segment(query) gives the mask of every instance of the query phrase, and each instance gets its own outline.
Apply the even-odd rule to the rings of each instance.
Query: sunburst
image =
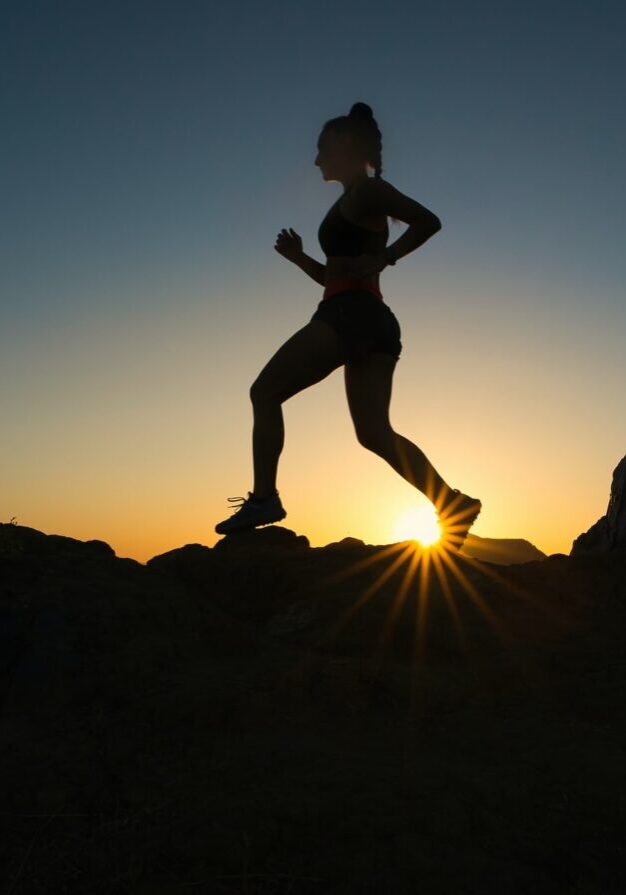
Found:
[[[315,645],[326,649],[365,606],[386,590],[388,609],[376,641],[370,643],[371,657],[375,665],[383,661],[399,623],[406,624],[403,608],[408,608],[412,616],[413,655],[411,664],[412,702],[427,641],[428,602],[433,599],[442,600],[448,611],[450,621],[460,647],[465,651],[469,647],[467,633],[463,628],[460,602],[469,601],[502,644],[510,644],[515,641],[515,632],[510,629],[497,603],[490,599],[490,587],[505,587],[511,596],[530,605],[538,613],[557,621],[559,613],[544,607],[533,592],[505,572],[459,551],[448,532],[462,526],[452,515],[440,526],[434,508],[424,505],[405,512],[398,519],[393,532],[400,542],[387,544],[324,576],[322,586],[325,590],[369,570],[369,580],[351,603],[335,616]],[[389,595],[390,579],[396,579],[397,585]],[[305,664],[312,660],[310,656],[302,660]]]
[[[423,547],[430,547],[441,540],[441,530],[436,511],[432,503],[412,507],[401,515],[397,520],[393,528],[392,537],[398,541],[414,540]]]

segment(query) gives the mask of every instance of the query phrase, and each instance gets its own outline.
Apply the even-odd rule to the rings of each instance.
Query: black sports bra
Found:
[[[348,191],[346,191],[331,207],[324,218],[318,230],[318,239],[323,252],[327,256],[351,256],[355,257],[362,254],[372,254],[382,251],[386,246],[389,233],[387,220],[383,230],[374,232],[351,222],[339,211],[339,202],[344,199]]]

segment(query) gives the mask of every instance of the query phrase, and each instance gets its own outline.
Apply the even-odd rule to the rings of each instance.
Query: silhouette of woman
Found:
[[[379,274],[386,267],[420,246],[442,227],[439,218],[424,206],[400,192],[381,177],[381,135],[369,105],[360,102],[353,105],[349,114],[328,120],[319,135],[316,162],[325,180],[341,182],[345,190],[321,223],[317,236],[327,260],[325,266],[304,253],[301,238],[293,229],[279,231],[274,249],[324,287],[324,294],[308,323],[289,338],[267,362],[249,389],[254,414],[253,435],[254,490],[246,496],[227,499],[240,502],[235,513],[214,527],[220,535],[282,520],[286,515],[276,485],[278,461],[285,441],[282,403],[343,365],[348,405],[359,443],[388,462],[401,475],[429,498],[438,511],[443,531],[442,543],[458,550],[481,509],[481,501],[448,486],[418,446],[392,429],[388,418],[393,373],[402,349],[399,321],[380,293]],[[387,217],[408,223],[407,230],[389,247]],[[374,168],[375,177],[368,176],[367,164]]]

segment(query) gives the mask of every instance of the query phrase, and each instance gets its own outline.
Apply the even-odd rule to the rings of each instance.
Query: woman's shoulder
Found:
[[[369,215],[383,215],[408,224],[427,221],[432,222],[435,227],[440,227],[441,223],[435,214],[425,206],[413,198],[397,189],[393,184],[381,177],[368,178],[373,182],[358,184],[362,189],[359,194],[359,201]]]
[[[388,182],[381,177],[371,177],[367,176],[357,183],[351,197],[354,203],[353,207],[358,214],[365,216],[369,216],[384,213],[382,210],[382,199],[387,188],[391,186]]]
[[[378,177],[367,177],[357,183],[350,197],[350,209],[354,220],[363,221],[375,227],[381,227],[386,220],[384,193],[387,182]]]

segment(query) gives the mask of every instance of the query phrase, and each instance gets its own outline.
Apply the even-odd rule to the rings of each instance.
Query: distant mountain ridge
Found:
[[[547,555],[526,539],[516,538],[495,538],[479,537],[469,532],[461,552],[478,560],[506,565],[547,559]]]
[[[518,538],[492,538],[480,537],[469,533],[463,546],[461,554],[483,561],[505,565],[535,561],[546,559],[548,556],[527,540]],[[341,540],[327,544],[323,549],[334,548],[350,549],[365,545],[362,540],[352,537],[346,537]]]

